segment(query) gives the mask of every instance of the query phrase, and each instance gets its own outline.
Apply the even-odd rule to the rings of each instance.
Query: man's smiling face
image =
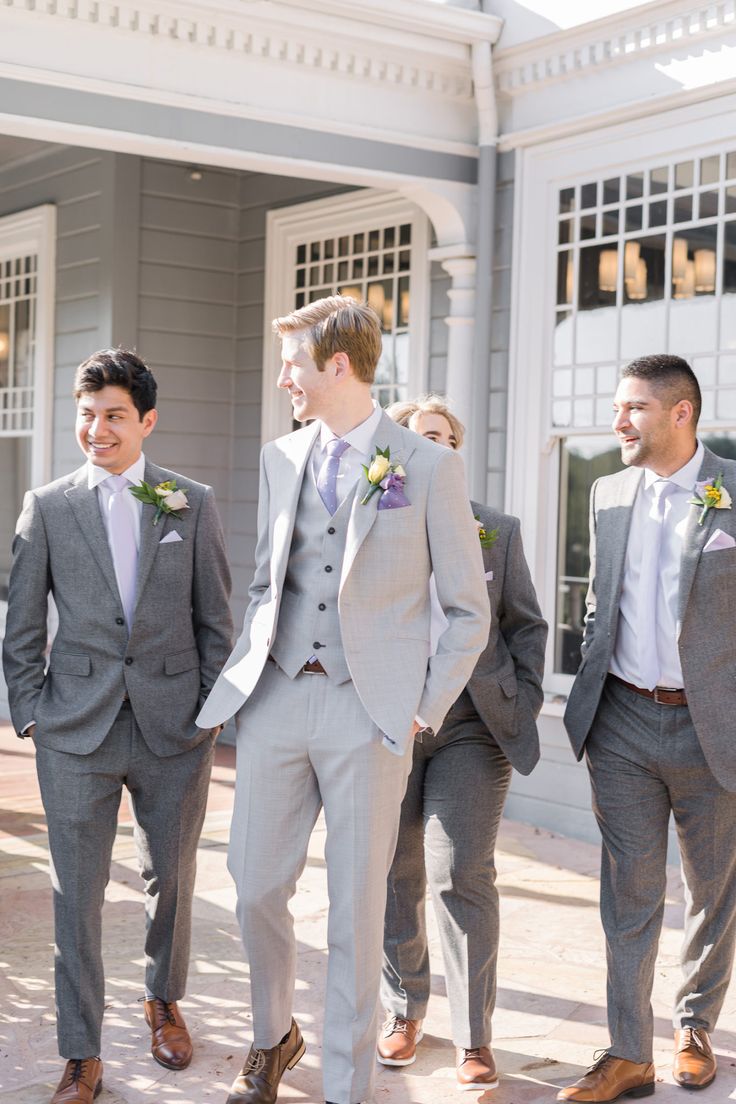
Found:
[[[677,447],[676,417],[675,408],[666,406],[658,396],[654,388],[645,380],[633,376],[622,379],[618,386],[614,400],[614,416],[612,427],[620,444],[622,460],[626,465],[656,469],[668,460]]]
[[[154,410],[148,411],[141,417],[127,389],[109,384],[98,391],[82,393],[77,401],[76,434],[78,444],[89,461],[113,474],[120,474],[128,469],[140,456],[144,439],[151,433],[156,423],[158,413]]]
[[[331,359],[327,361],[321,371],[310,356],[304,343],[307,335],[306,329],[284,334],[282,338],[282,367],[277,380],[277,386],[288,391],[292,404],[293,415],[296,421],[301,422],[316,418],[323,418],[330,408],[334,399],[333,388],[335,374]]]

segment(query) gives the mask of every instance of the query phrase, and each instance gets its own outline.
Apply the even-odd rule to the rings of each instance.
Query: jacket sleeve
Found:
[[[8,690],[11,718],[19,736],[34,719],[36,704],[44,684],[46,663],[45,655],[48,642],[48,596],[51,589],[51,577],[47,536],[40,503],[35,493],[29,490],[25,497],[13,544],[13,561],[10,575],[7,616],[3,649],[3,668]]]
[[[200,658],[201,686],[200,693],[202,702],[209,693],[229,654],[232,642],[233,626],[229,604],[231,581],[222,529],[212,489],[207,487],[199,510],[195,538],[192,608],[193,625]]]
[[[460,457],[449,450],[442,450],[432,473],[428,495],[426,520],[429,548],[439,603],[448,622],[438,641],[436,653],[429,658],[424,690],[416,714],[437,732],[447,712],[467,683],[488,640],[490,624],[490,611],[478,531],[467,496],[463,465]]]
[[[584,633],[581,648],[581,656],[585,657],[592,644],[595,626],[596,602],[595,584],[596,570],[596,522],[595,499],[598,483],[597,479],[591,488],[590,501],[589,527],[590,537],[589,551],[590,559],[589,582],[586,598],[586,613],[584,623]]]
[[[513,660],[520,690],[524,693],[535,718],[539,715],[543,700],[543,691],[542,687],[548,626],[541,613],[528,565],[524,554],[519,519],[514,519],[506,550],[506,559],[502,600],[499,616],[499,630]]]

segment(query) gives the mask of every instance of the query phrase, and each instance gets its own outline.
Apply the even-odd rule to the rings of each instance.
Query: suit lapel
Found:
[[[315,440],[322,425],[317,420],[313,425],[291,435],[280,444],[278,467],[273,476],[278,488],[278,498],[274,495],[278,505],[273,524],[271,543],[272,562],[271,567],[272,592],[275,596],[280,590],[286,571],[299,498],[306,469]]]
[[[166,532],[166,524],[170,518],[164,513],[159,520],[158,524],[154,525],[155,507],[143,502],[141,511],[140,544],[138,558],[136,589],[136,605],[143,591],[152,567],[159,542]],[[144,477],[145,482],[154,487],[166,479],[167,473],[155,465],[147,461],[145,466]],[[186,484],[181,489],[186,490]]]
[[[119,599],[119,594],[112,557],[101,513],[96,489],[88,486],[87,466],[78,470],[74,476],[74,484],[65,491],[65,495],[92,555],[114,595]]]
[[[713,527],[716,509],[709,509],[702,525],[697,524],[702,508],[691,504],[684,536],[680,567],[678,602],[678,618],[681,625],[683,622],[695,574],[702,552]],[[717,477],[723,466],[719,458],[706,448],[698,477],[698,482]]]
[[[380,492],[374,494],[366,505],[362,505],[362,500],[370,487],[365,474],[361,473],[354,495],[346,536],[346,543],[340,583],[341,591],[347,578],[357,554],[376,520],[378,503]],[[379,421],[373,441],[369,461],[375,452],[376,447],[389,448],[391,464],[406,463],[414,449],[406,440],[410,433],[397,425],[384,413]],[[410,481],[407,477],[407,496],[411,502]]]
[[[600,573],[600,566],[604,562],[602,550],[608,552],[610,569],[611,600],[614,605],[618,605],[623,579],[626,553],[631,525],[634,504],[643,473],[640,468],[631,468],[622,474],[609,501],[598,510],[596,538],[596,573]],[[626,510],[624,524],[621,523],[620,509]]]

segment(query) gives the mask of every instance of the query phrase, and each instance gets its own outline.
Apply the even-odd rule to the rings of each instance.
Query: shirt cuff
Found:
[[[21,737],[27,737],[31,728],[35,726],[36,722],[32,720],[27,723],[25,727],[20,730],[19,735]]]

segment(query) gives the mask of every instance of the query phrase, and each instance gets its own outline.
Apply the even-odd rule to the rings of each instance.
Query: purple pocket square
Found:
[[[377,505],[377,510],[396,509],[406,507],[411,505],[403,490],[404,482],[404,477],[393,472],[380,484],[383,489]]]

